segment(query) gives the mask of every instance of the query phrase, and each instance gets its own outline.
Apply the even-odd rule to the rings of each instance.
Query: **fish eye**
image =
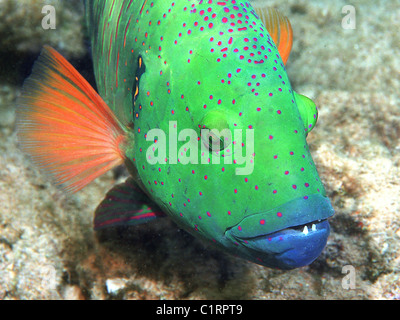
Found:
[[[229,147],[232,141],[231,133],[227,119],[225,113],[220,111],[211,111],[204,116],[199,125],[200,131],[200,136],[205,147],[211,152],[215,152],[217,153],[224,150]]]

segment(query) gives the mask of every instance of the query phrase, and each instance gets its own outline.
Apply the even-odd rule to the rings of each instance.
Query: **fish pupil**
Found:
[[[217,137],[210,135],[209,138],[209,152],[218,151],[223,151],[225,147],[223,138],[222,137],[218,139]],[[217,139],[219,140],[217,142]],[[218,145],[219,142],[219,147]]]
[[[219,152],[224,150],[227,146],[224,141],[224,136],[222,135],[218,135],[211,131],[208,134],[208,142],[205,138],[203,141],[204,141],[206,146],[208,145],[208,148],[210,153],[215,152]]]

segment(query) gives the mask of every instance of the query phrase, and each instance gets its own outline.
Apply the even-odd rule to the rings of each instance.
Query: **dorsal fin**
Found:
[[[277,47],[283,61],[285,65],[289,57],[292,46],[293,40],[293,33],[291,25],[289,19],[275,9],[268,7],[263,8],[255,8],[255,10],[258,15],[263,22],[274,42]]]

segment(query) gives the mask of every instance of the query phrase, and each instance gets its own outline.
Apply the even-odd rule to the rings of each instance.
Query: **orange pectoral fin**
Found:
[[[66,190],[74,192],[79,190],[99,176],[123,162],[124,155],[121,149],[122,144],[125,140],[125,129],[102,99],[90,85],[69,62],[51,47],[45,46],[35,64],[31,75],[25,82],[17,111],[18,115],[18,135],[23,149],[30,154],[39,167],[46,169],[54,176],[57,183],[63,184]]]
[[[293,40],[293,33],[291,25],[289,19],[283,15],[278,11],[275,8],[254,8],[257,14],[263,22],[275,44],[277,47],[285,66],[291,51]]]

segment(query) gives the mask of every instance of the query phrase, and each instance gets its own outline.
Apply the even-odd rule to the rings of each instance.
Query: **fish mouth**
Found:
[[[281,269],[292,269],[307,265],[314,261],[320,254],[326,244],[330,229],[327,219],[335,213],[328,198],[318,194],[304,198],[297,198],[278,207],[267,211],[250,215],[246,217],[236,225],[226,230],[225,236],[236,244],[240,255],[259,264],[269,267]]]

